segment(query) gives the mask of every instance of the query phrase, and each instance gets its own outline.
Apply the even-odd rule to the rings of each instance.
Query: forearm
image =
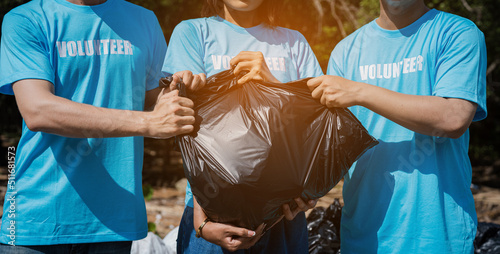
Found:
[[[141,136],[167,138],[172,136],[192,132],[194,120],[193,104],[191,100],[179,97],[177,91],[159,95],[156,100],[151,98],[159,94],[157,89],[147,93],[150,101],[156,102],[153,111],[149,112],[103,108],[72,101],[55,95],[53,86],[50,82],[42,80],[22,80],[12,84],[18,106],[28,128],[33,131],[39,131],[68,137],[85,138],[119,137],[128,136]]]
[[[472,120],[477,106],[474,104],[461,99],[445,98],[434,96],[424,96],[403,94],[375,86],[362,83],[357,83],[360,87],[360,99],[358,104],[367,108],[389,119],[402,126],[418,133],[434,136],[442,136],[446,137],[457,138],[465,132]]]
[[[148,129],[148,112],[113,109],[97,107],[90,105],[71,101],[55,95],[53,99],[40,101],[34,111],[32,107],[29,112],[24,112],[23,116],[29,129],[33,131],[39,131],[68,137],[79,138],[95,138],[112,137],[135,136],[149,136]]]
[[[203,211],[201,207],[197,202],[194,196],[193,197],[193,224],[196,231],[201,224],[207,217]]]

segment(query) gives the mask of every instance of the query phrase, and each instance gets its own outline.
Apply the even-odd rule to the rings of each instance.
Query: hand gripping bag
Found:
[[[346,108],[327,108],[311,97],[311,93],[306,84],[308,79],[304,79],[283,84],[258,81],[252,81],[237,86],[237,79],[230,69],[209,77],[205,87],[187,96],[194,101],[196,114],[195,131],[188,135],[176,137],[184,162],[185,172],[197,201],[211,220],[254,230],[262,223],[266,223],[266,230],[282,218],[282,205],[290,202],[297,197],[301,197],[305,200],[320,198],[330,191],[341,179],[356,159],[368,149],[378,143]]]

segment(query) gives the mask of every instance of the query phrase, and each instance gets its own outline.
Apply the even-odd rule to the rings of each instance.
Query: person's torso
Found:
[[[368,109],[360,106],[355,106],[350,109],[373,136],[378,139],[379,144],[361,156],[345,177],[344,192],[345,203],[342,220],[343,252],[374,251],[390,252],[405,249],[424,250],[428,248],[441,251],[466,250],[471,247],[472,242],[467,246],[455,240],[473,239],[476,216],[472,196],[469,189],[471,178],[471,166],[467,154],[469,137],[468,131],[458,139],[423,135],[407,129]],[[381,87],[404,94],[430,96],[435,94],[436,74],[439,67],[439,55],[451,32],[442,27],[453,30],[453,26],[442,24],[447,22],[447,15],[432,9],[413,24],[401,30],[390,31],[382,29],[373,21],[356,32],[345,41],[341,43],[344,57],[341,69],[344,78]],[[437,136],[443,134],[436,132]]]

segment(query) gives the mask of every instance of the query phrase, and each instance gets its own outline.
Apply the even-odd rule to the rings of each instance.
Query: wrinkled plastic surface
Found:
[[[348,109],[340,108],[328,109],[313,98],[306,84],[307,79],[281,84],[253,81],[237,86],[237,79],[230,69],[209,77],[205,87],[187,96],[195,102],[196,119],[195,130],[191,135],[176,137],[182,154],[186,171],[194,196],[209,218],[215,221],[252,229],[256,229],[262,222],[267,224],[266,230],[283,216],[281,206],[296,197],[301,197],[305,200],[318,198],[323,196],[336,185],[357,158],[368,149],[377,143]]]
[[[478,224],[476,236],[474,241],[475,253],[478,254],[496,254],[500,253],[500,225],[492,223],[479,222]]]
[[[313,209],[307,218],[307,223],[309,246],[309,253],[312,254],[335,253],[340,253],[340,224],[342,207],[340,204],[338,199],[335,199],[331,205],[327,208],[317,207]]]

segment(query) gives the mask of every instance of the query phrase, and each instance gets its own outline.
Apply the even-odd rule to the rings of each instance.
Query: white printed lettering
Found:
[[[116,40],[117,48],[117,53],[120,54],[124,54],[123,48],[124,50],[123,41],[121,40]]]
[[[88,56],[94,55],[94,49],[93,45],[92,40],[87,40],[89,41],[84,41],[85,47],[85,54]]]
[[[369,66],[369,78],[371,79],[375,79],[376,77],[376,66],[377,65],[373,64]]]
[[[384,64],[383,70],[384,69],[383,73],[383,77],[386,79],[390,79],[391,77],[391,66],[393,65],[389,64]]]
[[[409,73],[409,63],[410,59],[408,58],[406,58],[402,61],[404,62],[403,67],[403,72],[404,74]]]
[[[273,70],[272,67],[272,61],[270,57],[266,57],[265,60],[267,65],[269,69],[269,70]]]
[[[368,65],[363,65],[365,66],[360,66],[360,71],[361,79],[363,80],[367,80],[368,78]]]
[[[279,63],[278,58],[274,57],[272,58],[273,68],[275,70],[279,70]]]
[[[230,57],[226,55],[224,55],[223,58],[223,65],[224,69],[230,69],[230,63],[231,57]]]
[[[59,42],[59,41],[55,44],[57,44],[57,46],[59,53],[60,57],[66,57],[66,43],[65,41]]]
[[[106,40],[100,40],[103,46],[103,50],[102,54],[107,55],[109,54],[109,39],[104,39]]]
[[[214,70],[220,70],[221,68],[222,58],[221,60],[222,56],[220,55],[212,55],[212,59]]]
[[[424,70],[423,69],[423,58],[420,54],[418,57],[417,55],[417,69],[420,71]]]
[[[412,57],[411,59],[410,57],[410,67],[409,71],[411,72],[415,72],[417,70],[415,69],[416,63],[416,57]]]
[[[133,51],[132,44],[131,45],[130,41],[126,40],[124,40],[125,54],[132,55],[133,55]]]
[[[68,41],[67,43],[67,47],[68,55],[71,56],[76,56],[77,54],[76,43],[73,41]]]
[[[80,56],[85,56],[85,54],[83,50],[82,41],[77,41],[76,44],[77,42],[78,54]]]
[[[117,44],[116,46],[116,40],[112,39],[110,39],[110,54],[117,54],[116,48]]]
[[[381,64],[377,64],[377,78],[380,79],[383,77],[381,72],[382,72],[381,68]]]
[[[280,70],[282,71],[286,71],[285,62],[285,58],[281,57],[280,59],[279,57],[280,66]]]

